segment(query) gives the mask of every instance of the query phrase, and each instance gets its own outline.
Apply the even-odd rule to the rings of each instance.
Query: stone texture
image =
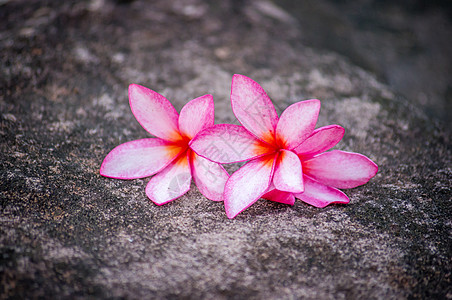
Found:
[[[451,167],[450,130],[443,130],[420,109],[382,83],[373,75],[333,52],[310,48],[302,38],[303,34],[296,19],[269,1],[219,1],[214,4],[206,1],[93,1],[0,1],[0,89],[0,189],[1,197],[0,254],[1,298],[83,298],[300,299],[360,299],[451,298]],[[160,92],[173,102],[178,111],[190,99],[208,93],[214,95],[217,122],[233,123],[234,119],[229,102],[230,81],[234,73],[246,74],[263,85],[280,112],[292,103],[303,99],[320,98],[322,106],[318,125],[339,124],[346,128],[346,136],[336,148],[366,154],[380,166],[379,174],[365,186],[345,191],[351,200],[350,204],[317,209],[298,201],[293,207],[261,200],[233,220],[227,220],[222,204],[206,200],[194,186],[185,196],[159,208],[147,199],[144,190],[148,179],[124,181],[100,177],[98,170],[105,155],[118,144],[147,136],[128,108],[127,87],[129,83],[139,83]],[[227,166],[232,172],[238,166]]]

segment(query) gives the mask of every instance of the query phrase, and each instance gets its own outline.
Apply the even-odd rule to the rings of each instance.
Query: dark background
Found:
[[[446,126],[451,126],[452,114],[452,1],[370,1],[366,0],[360,1],[286,1],[276,1],[300,22],[304,43],[316,48],[332,50],[346,56],[354,63],[372,72],[415,105],[419,105],[435,120],[446,123]]]

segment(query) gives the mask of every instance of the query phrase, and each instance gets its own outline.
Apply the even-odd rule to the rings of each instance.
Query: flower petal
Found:
[[[220,163],[230,163],[243,161],[268,154],[276,151],[267,144],[257,139],[242,126],[227,124],[217,124],[199,133],[190,143],[190,147],[198,154],[212,161]]]
[[[275,129],[278,122],[278,115],[269,97],[259,84],[246,76],[235,74],[232,79],[231,96],[231,103],[234,114],[242,125],[253,134],[260,139],[270,144],[274,144]]]
[[[214,104],[212,95],[205,95],[192,100],[185,105],[182,109],[180,113],[179,120],[179,127],[180,133],[186,136],[191,139],[199,132],[204,129],[214,125]]]
[[[187,154],[184,153],[159,173],[153,177],[152,177],[146,187],[146,193],[150,200],[151,200],[158,205],[162,205],[171,201],[183,195],[190,189],[191,179],[192,178],[189,164]]]
[[[302,162],[304,174],[308,175],[323,184],[338,188],[352,188],[366,183],[377,173],[378,169],[377,165],[364,155],[337,150],[323,153],[316,156],[311,159]]]
[[[295,201],[295,197],[294,197],[293,193],[281,191],[278,190],[273,187],[274,188],[269,188],[265,194],[260,197],[268,200],[285,204],[294,205]]]
[[[278,156],[275,168],[275,171],[273,179],[273,183],[276,189],[282,191],[295,193],[299,193],[303,192],[303,187],[302,166],[299,158],[294,152],[286,150],[281,149]]]
[[[170,141],[177,141],[181,139],[178,128],[178,113],[167,99],[158,93],[142,86],[135,84],[131,84],[129,87],[129,99],[131,110],[137,120],[142,126],[146,130],[153,135],[162,139]]]
[[[161,139],[155,138],[148,138],[127,142],[116,147],[105,157],[100,169],[100,174],[103,176],[120,179],[132,179],[141,178],[153,175],[168,165],[178,154],[184,150],[182,147],[170,143]]]
[[[337,189],[323,184],[305,175],[304,178],[304,183],[305,189],[303,193],[295,194],[295,197],[307,203],[316,207],[322,208],[330,204],[335,203],[339,203],[344,204],[349,203],[349,198],[341,191]]]
[[[223,196],[225,184],[229,177],[229,175],[223,167],[219,164],[208,160],[198,155],[194,152],[190,150],[190,164],[193,178],[196,185],[201,193],[207,198],[214,201],[223,201]]]
[[[312,156],[323,152],[330,149],[336,145],[342,138],[344,134],[345,129],[338,125],[331,125],[322,127],[315,130],[310,137],[309,137],[297,147],[294,150],[295,153],[300,154],[304,156]]]
[[[275,155],[270,155],[252,160],[247,163],[238,170],[230,177],[225,186],[224,197],[225,207],[227,216],[231,219],[257,201],[265,192],[270,184],[272,172],[274,167]]]
[[[320,108],[320,101],[316,99],[312,99],[295,103],[289,106],[282,114],[276,128],[276,135],[279,145],[283,148],[291,150],[299,145],[313,133],[317,121]]]

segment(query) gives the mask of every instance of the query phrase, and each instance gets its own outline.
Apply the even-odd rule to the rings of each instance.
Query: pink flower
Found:
[[[377,166],[363,155],[338,151],[319,154],[335,145],[342,138],[344,131],[342,127],[334,125],[324,127],[314,130],[320,108],[320,100],[308,100],[295,103],[288,107],[279,118],[271,101],[260,85],[248,77],[236,74],[233,78],[231,92],[231,103],[234,114],[243,126],[224,124],[215,125],[202,131],[190,143],[191,148],[198,154],[218,163],[230,163],[250,160],[231,176],[226,183],[224,193],[225,208],[228,217],[233,218],[251,205],[261,197],[282,203],[293,204],[296,197],[314,206],[323,207],[331,203],[349,203],[346,195],[335,188],[350,188],[365,183],[377,173]]]
[[[140,85],[132,84],[129,87],[129,99],[132,112],[142,127],[157,138],[148,138],[127,142],[116,147],[105,158],[100,169],[100,174],[107,177],[122,179],[133,179],[146,177],[156,174],[148,183],[146,189],[147,196],[157,205],[162,205],[184,195],[190,188],[192,177],[200,192],[207,198],[214,201],[222,201],[224,186],[229,175],[220,164],[212,162],[194,153],[190,148],[189,143],[200,131],[214,125],[214,103],[211,95],[205,95],[190,101],[182,109],[179,115],[169,101],[161,95]]]
[[[323,152],[335,146],[342,138],[345,130],[339,125],[329,125],[315,130],[310,137],[300,144],[294,151],[298,156],[302,165],[304,189],[304,193],[290,193],[278,190],[272,187],[261,197],[269,200],[281,202],[293,205],[296,197],[301,200],[316,207],[324,207],[333,203],[338,203],[345,204],[349,202],[349,198],[341,191],[337,188],[350,189],[366,183],[378,172],[378,166],[365,156],[357,153],[348,152],[337,150],[333,150],[329,152]]]

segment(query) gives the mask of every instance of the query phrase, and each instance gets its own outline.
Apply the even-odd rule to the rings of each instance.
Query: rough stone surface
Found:
[[[312,49],[301,39],[302,33],[296,19],[270,2],[254,1],[158,1],[0,1],[0,202],[0,298],[69,298],[314,299],[452,299],[451,188],[452,184],[450,130],[444,131],[428,118],[422,110],[378,81],[377,77],[333,52]],[[206,200],[193,185],[187,195],[159,208],[147,199],[144,190],[148,179],[124,181],[100,177],[98,170],[105,155],[118,144],[147,136],[128,108],[127,85],[134,82],[159,91],[172,101],[178,110],[190,99],[208,93],[214,95],[217,122],[232,123],[234,119],[229,103],[230,80],[234,73],[245,74],[260,82],[280,111],[301,99],[320,98],[322,106],[318,125],[339,124],[346,128],[346,136],[336,148],[366,154],[380,166],[379,173],[365,186],[345,191],[351,200],[350,204],[318,209],[298,201],[293,207],[261,200],[233,220],[227,219],[222,204]]]

